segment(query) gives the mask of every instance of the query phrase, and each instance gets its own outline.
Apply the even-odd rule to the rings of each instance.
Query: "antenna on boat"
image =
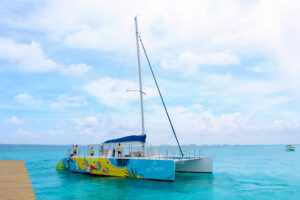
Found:
[[[139,72],[139,91],[140,95],[141,109],[141,117],[142,131],[142,135],[145,135],[144,117],[143,98],[142,81],[141,70],[140,61],[139,38],[138,28],[137,21],[137,16],[134,17],[135,22],[136,36],[137,53],[138,68]]]
[[[173,133],[175,137],[176,141],[178,145],[178,147],[183,158],[184,154],[183,153],[180,145],[174,128],[168,112],[164,101],[160,90],[155,76],[151,65],[148,57],[143,43],[141,37],[139,37],[139,39],[141,43],[143,50],[149,66],[153,77],[158,91],[165,111],[169,122]]]

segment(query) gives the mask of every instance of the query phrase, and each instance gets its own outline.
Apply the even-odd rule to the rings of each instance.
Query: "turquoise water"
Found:
[[[285,151],[283,146],[241,146],[207,147],[203,148],[205,155],[213,156],[214,162],[214,174],[198,174],[176,173],[176,177],[174,182],[164,182],[145,180],[121,178],[109,177],[102,177],[65,172],[56,171],[56,165],[66,154],[68,147],[64,146],[2,146],[0,148],[0,158],[12,160],[25,160],[26,166],[36,194],[37,198],[42,200],[53,199],[149,199],[220,199],[300,199],[300,146],[297,146],[298,151],[292,152]]]

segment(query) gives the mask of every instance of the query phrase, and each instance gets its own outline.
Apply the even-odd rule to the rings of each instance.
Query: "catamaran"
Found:
[[[99,146],[99,155],[82,155],[78,152],[75,156],[70,154],[59,162],[56,168],[58,170],[67,170],[65,171],[104,176],[110,176],[125,177],[147,179],[167,181],[174,181],[175,177],[175,172],[206,173],[212,173],[213,161],[211,157],[203,156],[195,150],[189,149],[189,152],[184,152],[180,144],[176,135],[175,130],[170,117],[151,65],[142,40],[138,31],[137,17],[135,17],[136,42],[137,50],[137,59],[139,79],[139,87],[141,115],[141,135],[131,135],[106,141]],[[158,150],[150,146],[146,142],[146,136],[144,122],[144,115],[143,94],[140,57],[140,45],[141,45],[150,69],[166,114],[172,131],[178,146],[178,151],[170,153],[169,151],[163,150]],[[115,152],[119,145],[122,145],[122,154],[118,155]]]

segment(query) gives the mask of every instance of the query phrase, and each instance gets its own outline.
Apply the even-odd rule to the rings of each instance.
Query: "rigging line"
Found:
[[[148,63],[150,69],[156,85],[158,91],[165,111],[171,127],[172,131],[174,135],[179,148],[180,152],[183,158],[184,154],[183,153],[177,137],[175,131],[175,130],[172,123],[168,112],[164,101],[160,90],[155,76],[151,65],[145,49],[144,45],[140,36],[139,37],[142,47],[144,53]]]
[[[122,59],[121,64],[118,71],[117,76],[117,77],[113,82],[111,90],[112,91],[116,88],[117,82],[119,79],[125,64],[125,60],[127,60],[129,56],[129,54],[133,52],[134,44],[133,42],[132,43],[128,45],[126,49],[129,49],[126,53],[124,57]],[[111,107],[111,103],[113,94],[111,93],[110,92],[108,99],[107,105],[105,105],[104,110],[100,113],[99,120],[102,120],[104,117],[107,111],[108,107]],[[130,36],[129,39],[130,41],[134,41],[132,40],[133,36]],[[99,134],[98,134],[99,136],[101,135]]]

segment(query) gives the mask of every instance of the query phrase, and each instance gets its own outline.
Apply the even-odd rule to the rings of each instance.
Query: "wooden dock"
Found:
[[[8,160],[0,160],[0,199],[3,200],[16,200],[20,199],[25,200],[31,200],[36,199],[36,198],[29,176],[24,161]]]

